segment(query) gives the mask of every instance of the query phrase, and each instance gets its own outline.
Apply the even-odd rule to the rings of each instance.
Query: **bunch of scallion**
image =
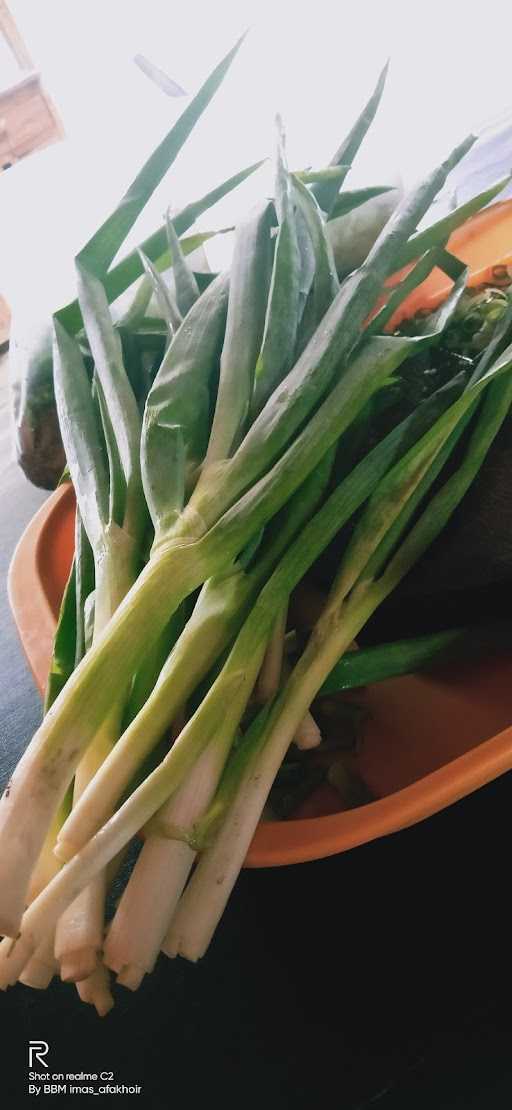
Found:
[[[253,171],[251,167],[166,222],[140,249],[112,267],[117,251],[225,75],[239,44],[214,71],[142,169],[122,201],[76,258],[78,298],[53,317],[55,390],[62,436],[77,501],[76,554],[61,609],[44,719],[2,796],[0,815],[0,982],[46,986],[57,968],[101,1014],[111,1006],[110,971],[133,990],[154,966],[160,950],[195,960],[205,952],[241,866],[279,767],[290,745],[313,746],[321,737],[311,709],[319,690],[348,682],[341,660],[368,619],[442,530],[477,473],[512,403],[512,311],[505,312],[473,369],[442,386],[353,463],[354,430],[360,439],[374,396],[390,387],[400,365],[413,354],[438,342],[464,294],[466,270],[445,248],[452,230],[500,192],[502,182],[420,234],[416,229],[449,174],[473,144],[470,137],[399,204],[360,267],[338,281],[328,226],[381,191],[378,186],[355,192],[341,188],[380,102],[386,74],[327,168],[295,174],[288,169],[282,128],[278,122],[274,196],[259,203],[236,228],[230,272],[199,280],[186,256],[202,236],[182,237],[196,217]],[[287,657],[289,597],[333,538],[352,519],[355,524],[322,612],[298,658]],[[454,284],[446,303],[409,335],[389,335],[388,324],[405,297],[438,265]],[[140,335],[159,330],[158,362],[134,391],[126,340],[135,319]],[[144,843],[112,921],[105,923],[105,894],[130,840],[143,832]],[[140,278],[127,315],[115,322],[108,304]],[[406,667],[401,647],[374,662],[376,676]],[[406,277],[389,293],[388,277],[407,264]],[[411,666],[431,649],[420,643],[411,653]],[[360,682],[371,678],[371,659],[360,664]]]

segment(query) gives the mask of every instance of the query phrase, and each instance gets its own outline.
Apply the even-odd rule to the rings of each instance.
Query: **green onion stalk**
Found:
[[[75,526],[75,555],[61,603],[50,668],[45,694],[44,711],[47,712],[83,654],[84,649],[78,617],[83,584],[88,592],[93,586],[89,556],[90,552],[78,511]],[[16,978],[35,989],[45,989],[55,974],[57,963],[54,954],[55,930],[53,930],[33,955],[26,965],[17,968],[13,979],[11,955],[12,941],[5,937],[0,943],[0,990],[15,982]],[[54,853],[57,837],[71,806],[73,789],[69,789],[53,818],[32,875],[28,895],[28,902],[32,902],[58,871],[60,865]]]
[[[202,680],[206,678],[217,660],[234,639],[259,591],[283,554],[321,498],[329,476],[329,460],[317,468],[278,517],[275,527],[259,552],[257,561],[247,567],[239,560],[222,574],[212,577],[203,587],[190,618],[172,650],[147,701],[127,729],[62,827],[58,836],[57,853],[62,860],[70,859],[111,814],[143,762],[178,715]]]
[[[231,730],[221,728],[218,734],[202,752],[183,783],[146,828],[144,844],[109,928],[103,954],[104,963],[117,974],[117,982],[133,991],[138,988],[144,976],[152,971],[171,920],[196,858],[196,851],[187,841],[196,823],[208,808],[214,797],[232,742]],[[151,906],[151,915],[147,913],[147,906]]]
[[[300,555],[301,561],[297,572],[297,581],[301,576],[303,567],[307,569],[308,562],[312,562],[336,532],[369,495],[379,477],[400,453],[413,443],[461,391],[460,379],[452,385],[445,387],[424,403],[380,444],[370,454],[364,462],[355,468],[349,480],[340,487],[335,498],[330,499],[326,508],[317,520],[318,528],[310,526],[305,536],[306,546],[299,543],[294,545],[296,555]],[[7,981],[14,982],[18,974],[18,965],[23,967],[33,950],[31,942],[25,938],[22,943],[17,945],[15,961],[8,941],[1,942],[8,946]],[[149,809],[141,816],[137,813],[133,824],[139,827],[144,824],[149,815]],[[173,874],[172,881],[176,887],[180,877]],[[285,581],[292,589],[293,583],[285,576]],[[311,557],[304,562],[304,556],[307,551]],[[176,763],[176,750],[172,754],[172,761]],[[178,752],[184,740],[180,737]],[[269,629],[273,621],[269,618]],[[170,792],[166,788],[165,797]]]
[[[143,274],[143,266],[136,248],[114,265],[113,260],[144,207],[178,156],[194,127],[205,111],[227,74],[241,44],[241,39],[212,72],[144,166],[113,212],[104,222],[81,253],[86,267],[102,279],[109,303],[117,302],[120,297]],[[12,345],[16,367],[15,379],[22,383],[22,392],[16,404],[16,426],[21,465],[32,480],[50,489],[57,484],[62,470],[62,447],[56,426],[49,451],[41,455],[38,433],[57,424],[53,408],[52,321],[47,319],[28,335],[19,334]],[[180,210],[173,219],[176,234],[181,237],[183,249],[190,252],[211,236],[211,231],[193,235],[184,242],[182,237],[201,215],[239,186],[263,164],[259,161],[238,172]],[[162,224],[141,245],[142,252],[160,269],[170,265],[165,224]],[[80,305],[77,299],[59,310],[59,316],[70,334],[80,334],[83,323]],[[140,337],[144,347],[148,338],[142,329]],[[140,338],[135,328],[130,337]]]
[[[276,556],[281,553],[309,508],[309,499],[319,481],[321,487],[325,479],[317,464],[316,476],[312,471],[308,496],[301,489],[283,519],[278,518],[275,536],[263,550],[253,568],[222,576],[217,584],[215,578],[206,585],[190,621],[176,645],[148,701],[116,747],[84,798],[66,823],[59,840],[59,854],[66,859],[75,851],[110,813],[118,796],[128,784],[138,765],[187,699],[191,691],[235,632],[244,606],[254,597],[272,568]],[[392,337],[371,339],[341,380],[334,392],[339,398],[338,424],[341,430],[350,420],[350,400],[354,391],[364,399],[376,389],[417,345],[433,341],[457,302],[462,286],[454,291],[451,305],[443,308],[430,335],[417,339]],[[226,546],[237,523],[236,513],[227,514],[216,532]],[[315,417],[310,424],[305,441],[308,451],[318,445]],[[330,417],[338,410],[330,404]]]
[[[339,284],[322,214],[314,196],[296,176],[288,173],[285,158],[282,125],[278,119],[278,135],[276,185],[276,211],[279,223],[270,295],[268,301],[263,342],[255,369],[252,402],[253,415],[257,414],[291,366],[298,343],[305,338],[305,326],[312,332],[320,322],[339,290]],[[257,688],[257,697],[264,702],[273,697],[280,683],[283,661],[287,614],[286,610],[277,621],[263,662]],[[309,745],[315,736],[319,742],[320,735],[309,713],[299,731]],[[311,255],[312,267],[308,273],[308,255]]]
[[[209,695],[202,704],[198,713],[200,713],[199,723],[196,714],[190,725],[186,727],[160,770],[161,775],[169,768],[174,774],[178,763],[178,778],[174,778],[174,784],[179,786],[179,782],[191,767],[195,758],[204,747],[210,734],[205,735],[201,727],[203,715],[210,717],[213,699],[213,707],[217,706],[217,728],[223,721],[225,704],[234,705],[234,699],[230,695],[230,685],[240,686],[239,692],[242,696],[240,709],[237,705],[233,724],[238,721],[240,710],[247,701],[253,682],[253,678],[258,671],[259,664],[262,660],[249,648],[246,644],[242,654],[247,654],[250,649],[252,667],[256,666],[252,678],[252,683],[248,678],[251,669],[244,665],[242,674],[240,674],[240,668],[237,664],[237,651],[231,659],[231,665],[228,669],[228,674],[223,673],[219,694],[219,683],[213,687]],[[365,478],[367,478],[367,486],[363,486],[362,495],[359,489],[360,472],[357,468],[352,479],[352,491],[357,491],[359,498],[367,495],[376,478],[381,472],[386,460],[390,460],[403,441],[403,431],[401,427],[397,435],[389,436],[389,443],[385,443],[384,450],[374,453],[370,463],[365,470]],[[275,605],[272,597],[269,608],[265,611],[264,600],[270,593],[266,588],[260,597],[255,615],[252,619],[252,623],[245,632],[251,644],[261,642],[261,616],[264,615],[263,626],[266,634],[270,634],[271,627],[275,616]],[[337,527],[331,528],[330,534],[322,520],[319,530],[316,525],[313,530],[318,542],[313,543],[313,538],[304,548],[301,544],[302,554],[302,564],[299,563],[299,578],[301,575],[301,567],[305,558],[305,563],[310,563],[324,543],[328,542],[333,533],[337,531]],[[171,777],[171,783],[165,783],[162,794],[157,798],[157,807],[151,804],[149,809],[143,809],[142,814],[138,806],[135,806],[135,826],[140,826],[163,801],[168,795],[173,785]],[[151,780],[147,780],[143,787],[134,793],[140,798],[140,790],[142,790],[142,804],[145,805],[144,794]],[[341,497],[341,504],[348,505],[351,511],[354,504],[360,503],[357,499],[350,501],[350,496],[345,503]],[[119,814],[109,823],[113,834],[116,833],[117,822],[119,818]],[[387,346],[401,345],[401,341],[389,340],[381,341]],[[119,812],[125,811],[128,804],[132,808],[134,804],[132,799]],[[191,727],[194,735],[192,746],[189,742]],[[43,894],[41,898],[47,898],[50,887]],[[337,515],[337,526],[344,522]],[[70,872],[65,868],[57,880],[58,884],[64,871]],[[260,627],[260,638],[256,635]],[[76,866],[73,861],[68,867]],[[83,855],[81,851],[79,855],[81,859]],[[169,760],[171,760],[171,766],[169,767]],[[309,540],[309,535],[304,537]],[[217,697],[219,702],[214,702]],[[310,557],[304,554],[308,552]],[[228,683],[228,689],[224,687]],[[99,835],[101,843],[101,832]],[[194,746],[199,744],[199,748]],[[240,653],[240,644],[238,648]]]
[[[57,320],[54,363],[56,400],[69,469],[74,483],[80,511],[77,515],[76,572],[80,570],[80,540],[83,522],[94,556],[95,575],[93,639],[97,637],[136,577],[139,569],[139,550],[146,524],[139,458],[140,423],[136,403],[122,365],[120,342],[105,311],[102,287],[83,277],[81,294],[85,319],[90,321],[92,314],[95,326],[90,326],[87,335],[95,363],[95,393],[98,405],[96,410],[80,352],[75,342]],[[106,875],[101,875],[64,914],[57,926],[54,949],[64,980],[84,981],[95,971],[103,940]],[[76,769],[72,801],[77,801],[119,735],[124,696],[119,696]],[[76,574],[69,581],[75,583],[76,631],[90,598],[83,599],[83,574]],[[55,682],[63,677],[52,668],[48,693],[54,700]],[[74,664],[85,647],[85,634],[81,633],[79,647],[77,638]],[[61,821],[59,812],[49,836],[49,848]],[[124,437],[115,437],[113,423],[124,426]],[[93,315],[87,301],[88,296],[95,300]],[[61,620],[57,644],[65,623]],[[68,589],[63,609],[65,618]],[[53,870],[57,861],[52,853]],[[48,853],[43,851],[43,862]]]
[[[151,283],[161,316],[167,326],[169,338],[171,338],[181,325],[183,318],[175,301],[174,296],[164,277],[143,252],[139,248],[139,253],[147,276]]]
[[[254,733],[227,791],[225,811],[220,817],[220,828],[212,842],[201,855],[198,866],[178,906],[163,946],[168,955],[181,955],[195,961],[205,953],[238,875],[275,777],[291,741],[298,722],[333,668],[374,611],[391,592],[443,528],[474,479],[512,404],[512,384],[509,377],[492,385],[481,409],[461,465],[435,496],[383,569],[382,549],[379,557],[379,537],[382,533],[378,488],[368,505],[358,541],[348,549],[336,583],[305,650],[284,690],[276,699],[262,728]],[[386,478],[385,503],[390,489],[395,489],[397,518],[408,499],[411,480],[418,483],[416,450]],[[455,407],[464,427],[464,412],[473,411],[474,401],[471,397]],[[373,558],[369,556],[368,533],[373,524],[375,531]],[[445,421],[441,421],[445,443],[451,438]],[[509,348],[507,369],[512,368],[512,352]],[[402,529],[392,529],[394,541]],[[430,481],[438,473],[433,466]]]
[[[77,511],[75,525],[75,554],[61,603],[44,701],[44,711],[48,712],[55,699],[84,653],[85,647],[83,635],[83,602],[94,586],[94,575],[91,550],[82,525],[79,511]],[[54,816],[32,875],[28,895],[28,902],[33,901],[56,873],[60,865],[54,853],[57,836],[71,807],[72,799],[72,788],[70,788]],[[19,980],[37,989],[45,989],[55,974],[57,963],[54,954],[55,930],[53,930],[18,975]],[[13,982],[11,960],[12,941],[5,937],[0,944],[0,989]]]
[[[142,975],[152,970],[168,922],[195,858],[196,848],[183,842],[193,837],[194,826],[201,819],[209,777],[210,793],[214,790],[229,748],[229,736],[221,729],[216,746],[211,742],[184,781],[183,787],[173,794],[147,832],[144,847],[132,874],[109,932],[105,957],[110,966],[120,974],[122,983],[133,989],[139,985]],[[155,738],[164,723],[158,711],[158,702],[170,717],[175,710],[177,672],[172,668],[172,655],[164,686],[161,679],[131,735],[125,734],[89,790],[87,825],[81,824],[79,841],[76,830],[81,817],[80,808],[73,812],[62,833],[74,833],[73,851],[82,846],[110,814],[116,797],[135,770],[134,760],[140,759],[153,730]],[[246,589],[252,577],[252,596],[267,576],[273,560],[288,547],[292,534],[311,514],[311,500],[317,501],[330,471],[331,459],[323,457],[324,479],[319,468],[290,503],[286,518],[277,521],[276,537],[265,558],[260,558],[246,579]],[[379,471],[399,448],[419,434],[462,388],[460,380],[421,407],[369,459],[364,474],[355,474],[359,499],[367,497]],[[184,675],[196,681],[193,669],[204,643],[208,641],[207,628],[199,638],[196,626],[186,628],[183,639],[190,649],[190,659],[184,669]],[[296,732],[295,741],[306,747],[317,741],[318,731],[314,722],[306,713]],[[150,925],[140,910],[149,901],[155,907]],[[219,634],[218,610],[210,627]],[[57,851],[68,859],[72,853],[63,850],[62,838]],[[213,592],[213,583],[208,583],[203,593]]]
[[[321,624],[283,690],[273,705],[263,735],[278,736],[280,756],[275,755],[276,743],[263,744],[262,751],[273,751],[272,761],[279,763],[298,723],[333,666],[369,616],[439,532],[469,486],[509,408],[512,388],[505,374],[512,367],[512,350],[508,347],[481,380],[462,394],[415,444],[402,454],[403,429],[395,429],[337,488],[295,541],[265,585],[241,630],[218,677],[160,765],[146,779],[78,854],[65,866],[25,912],[18,945],[30,955],[71,901],[182,783],[199,756],[221,730],[234,736],[255,680],[278,611],[319,552],[368,495],[361,478],[374,484],[387,460],[386,474],[368,503],[342,565]],[[426,492],[479,405],[483,391],[488,390],[465,457],[455,475],[446,482],[381,571],[383,546],[399,520],[407,526],[410,503]],[[247,820],[253,823],[257,805],[250,805]],[[205,867],[206,852],[196,874]],[[383,502],[392,509],[384,515]]]
[[[97,427],[97,416],[87,374],[78,345],[56,319],[55,326],[54,375],[57,406],[68,465],[75,488],[81,517],[93,552],[95,574],[93,645],[97,640],[138,575],[146,518],[139,459],[140,419],[136,402],[123,365],[120,340],[111,322],[102,285],[82,269],[79,275],[79,294],[90,350],[95,364],[95,386],[102,428]],[[57,927],[55,949],[63,980],[84,981],[95,969],[103,941],[106,874],[101,874],[81,895],[63,916]],[[121,687],[78,764],[74,775],[73,800],[74,805],[118,739],[127,689]],[[114,428],[123,427],[123,436],[115,435]],[[106,444],[107,464],[103,458]]]
[[[256,690],[256,698],[260,704],[264,704],[273,699],[280,684],[284,660],[285,638],[288,619],[288,612],[287,610],[276,619],[276,620],[258,679]]]
[[[324,683],[319,693],[325,695],[356,689],[360,687],[439,666],[451,662],[477,659],[510,647],[510,627],[506,620],[477,625],[461,626],[442,631],[367,647],[346,655],[338,662]]]
[[[81,454],[77,459],[76,491],[89,520],[89,534],[93,537],[100,588],[96,605],[96,622],[116,599],[115,594],[132,574],[132,560],[140,534],[139,508],[141,504],[140,467],[133,451],[134,434],[130,437],[124,415],[120,415],[117,425],[120,446],[111,452],[110,465],[112,480],[108,484],[99,437],[95,432],[90,403],[90,388],[76,343],[56,320],[57,350],[57,381],[59,364],[67,381],[75,384],[70,390],[69,420],[63,420],[63,429],[77,427],[82,434],[75,437]],[[38,817],[43,828],[75,772],[82,750],[88,746],[112,710],[111,683],[105,684],[102,707],[96,705],[97,689],[93,683],[83,698],[79,695],[81,721],[64,728],[68,735],[69,758],[60,759],[57,740],[57,761],[50,755],[37,790],[37,802],[30,837],[34,834]],[[201,355],[205,344],[209,351],[218,344],[218,327],[222,327],[225,308],[225,284],[208,289],[202,299],[201,312],[207,316],[210,327],[194,331],[194,355],[187,349],[180,363],[182,368],[188,354],[190,360]],[[100,308],[104,334],[108,336],[109,349],[102,360],[104,367],[116,366],[120,372],[118,342],[106,317],[100,283],[83,271],[82,279],[97,300],[91,316],[96,327],[96,309]],[[140,660],[140,651],[134,651],[125,669],[124,684],[120,673],[117,690],[126,690]],[[54,717],[62,700],[62,694],[54,703],[42,724],[40,735],[52,734]],[[91,492],[86,478],[92,473],[102,474],[102,481]],[[154,610],[160,617],[159,588],[152,589]],[[100,632],[86,658],[92,659],[102,638]],[[16,837],[19,852],[24,855],[28,843],[19,843],[19,825]],[[221,319],[216,331],[212,326],[212,303],[215,317]],[[119,527],[119,511],[126,516],[126,527]],[[138,416],[130,405],[134,433]],[[113,417],[107,397],[104,415]],[[70,678],[68,684],[76,682],[79,666]],[[79,404],[79,394],[81,404],[75,420],[73,406]],[[210,372],[212,363],[208,361],[205,369]],[[164,632],[162,620],[157,633]],[[37,851],[36,840],[29,848]],[[19,882],[20,894],[24,882]],[[123,565],[127,574],[120,573]],[[150,622],[152,613],[146,611]],[[84,306],[89,307],[86,296]]]
[[[452,168],[472,144],[472,139],[465,142],[399,207],[360,270],[344,283],[296,364],[278,386],[231,456],[204,469],[188,503],[156,543],[146,567],[57,699],[18,766],[1,806],[0,823],[1,864],[0,928],[7,936],[17,933],[31,873],[55,809],[73,775],[82,755],[111,709],[111,673],[115,673],[119,689],[126,688],[143,653],[156,641],[181,601],[208,578],[226,568],[260,528],[274,516],[348,426],[383,379],[373,366],[364,373],[352,362],[333,385],[335,369],[344,363],[359,340],[364,324],[396,262],[396,258]],[[90,343],[99,342],[105,307],[97,280],[85,268],[81,260],[79,278]],[[201,341],[192,331],[191,316],[204,297],[198,299],[169,349],[183,337],[192,345]],[[127,454],[121,425],[119,453]]]
[[[279,130],[274,200],[261,203],[236,230],[232,270],[202,286],[188,263],[182,234],[197,216],[256,168],[250,168],[182,211],[121,263],[111,266],[120,246],[226,73],[237,46],[216,69],[134,181],[126,196],[77,257],[78,299],[55,316],[55,363],[60,422],[83,524],[93,552],[95,572],[94,632],[88,654],[52,671],[52,703],[0,804],[0,930],[17,943],[2,942],[2,982],[14,982],[20,973],[40,982],[53,964],[51,939],[57,928],[57,951],[83,997],[103,1013],[111,1004],[106,967],[98,958],[104,930],[102,905],[110,868],[132,836],[145,826],[147,838],[108,935],[104,961],[133,989],[152,968],[160,947],[196,958],[203,952],[234,880],[277,768],[293,738],[310,744],[319,738],[310,703],[366,620],[440,530],[473,478],[510,404],[508,329],[488,349],[469,388],[461,375],[423,404],[353,468],[348,434],[409,354],[438,341],[464,293],[465,271],[445,249],[448,236],[466,215],[459,211],[420,234],[415,231],[448,174],[474,142],[470,137],[397,208],[360,267],[339,284],[325,220],[340,218],[383,191],[379,186],[355,196],[339,190],[380,102],[385,74],[326,172],[290,174]],[[168,334],[168,347],[146,401],[142,423],[126,378],[123,351],[107,305],[143,273],[147,272],[133,312],[145,315],[150,287],[157,293]],[[357,511],[360,515],[323,614],[291,675],[283,662],[287,607],[291,592],[333,536]],[[454,282],[448,301],[414,336],[382,335],[397,307],[437,264]],[[424,509],[432,485],[468,427],[471,437],[460,467]],[[141,768],[174,722],[189,715],[166,756],[140,783]],[[75,561],[76,642],[86,640],[80,558]],[[93,367],[93,391],[74,335],[82,324]],[[343,479],[325,500],[336,451],[344,452]],[[419,257],[399,286],[387,294],[386,283],[393,271]],[[267,703],[246,731],[248,710],[255,693]],[[74,806],[67,816],[60,808],[74,778]],[[60,945],[67,921],[76,932],[70,948]],[[225,881],[211,894],[220,861],[225,861]],[[183,624],[184,602],[198,590],[192,613]],[[201,857],[189,886],[185,885],[199,848]],[[155,909],[148,924],[143,911],[148,901]],[[54,845],[57,860],[44,870]],[[172,288],[163,273],[172,264]]]
[[[25,985],[35,989],[43,990],[48,987],[56,972],[58,965],[54,952],[55,940],[55,933],[51,932],[24,967],[18,978]]]
[[[181,115],[139,172],[120,202],[80,252],[79,261],[88,271],[103,279],[108,302],[112,303],[143,274],[143,266],[137,247],[112,267],[113,260],[149,200],[180,152],[192,131],[221,85],[243,42],[243,36],[213,70]],[[197,218],[243,181],[263,163],[258,162],[233,176],[200,199],[187,205],[172,221],[179,237],[194,224]],[[142,251],[153,262],[160,261],[168,249],[165,223],[141,244]],[[60,320],[71,335],[79,332],[82,322],[81,306],[78,298],[59,311]]]
[[[192,619],[162,672],[154,694],[97,777],[82,806],[75,810],[69,824],[62,831],[58,850],[62,858],[69,858],[110,814],[118,791],[127,786],[140,760],[145,756],[172,718],[239,627],[245,611],[297,528],[308,518],[312,504],[328,481],[333,459],[332,451],[324,459],[279,518],[269,542],[260,544],[257,558],[249,569],[237,563],[218,579],[213,578],[204,588]],[[283,265],[279,235],[274,257],[269,302],[262,340],[260,325],[252,342],[254,353],[261,340],[260,356],[253,354],[254,375],[263,379],[269,348],[279,333],[280,365],[286,369],[283,351],[291,362],[299,321],[297,302],[299,258],[290,261],[289,251],[285,252]],[[239,261],[231,273],[229,326],[225,335],[222,356],[224,369],[232,363],[233,336],[247,318],[261,272],[253,272],[254,246],[250,241],[260,235],[261,214],[257,212],[239,231],[235,252]],[[171,376],[163,365],[149,399],[144,421],[143,454],[145,475],[160,474],[161,467],[151,467],[148,455],[154,435],[163,433],[167,445],[170,440],[168,424],[171,413],[176,423],[180,401]],[[148,503],[153,506],[153,518],[157,542],[162,530],[159,502],[163,513],[169,513],[169,484],[166,471],[162,493],[147,486]],[[280,143],[278,150],[277,179],[281,193],[288,188]],[[318,308],[319,319],[332,299],[336,285],[331,272],[329,285]],[[279,322],[287,307],[295,323],[285,335],[279,332]],[[200,404],[198,386],[192,389],[189,377],[186,382],[188,408],[193,394],[195,408]],[[89,802],[89,824],[78,825]],[[199,457],[199,446],[188,453]],[[169,523],[169,516],[163,519],[163,532]],[[315,255],[321,254],[321,247],[314,244]],[[322,237],[317,229],[317,244]],[[242,262],[244,254],[248,254],[248,261]]]
[[[103,956],[108,966],[118,973],[118,981],[133,990],[138,987],[144,974],[152,970],[173,912],[194,862],[196,851],[185,842],[215,794],[234,734],[222,726],[194,764],[180,787],[162,807],[146,829],[145,841],[110,927]],[[254,600],[261,585],[322,497],[330,474],[332,458],[327,456],[289,503],[264,553],[253,568],[207,583],[197,604],[193,628],[187,627],[183,636],[191,655],[183,671],[190,689],[198,677],[197,666],[201,646],[209,642],[204,621],[205,598],[216,593],[225,617],[220,622],[218,610],[210,626],[217,640],[215,656],[219,654],[219,635],[229,629],[231,640],[240,627],[247,612],[249,599]],[[104,765],[102,779],[109,792],[108,798],[98,796],[100,783],[96,780],[91,786],[89,814],[95,823],[80,830],[82,844],[95,832],[103,814],[107,817],[112,812],[116,791],[116,768],[113,764],[119,750],[120,758],[115,761],[124,778],[117,785],[117,794],[129,773],[134,771],[133,756],[140,761],[141,742],[147,745],[149,731],[143,727],[145,717],[153,735],[156,709],[159,703],[169,716],[169,700],[176,697],[176,673],[171,656],[162,685],[163,673],[141,719],[142,726],[135,730],[135,745],[131,743],[132,760],[126,748],[127,733],[121,740],[109,765]],[[147,903],[155,907],[150,922],[141,910]],[[287,614],[283,606],[281,624]],[[62,851],[62,837],[57,850]]]
[[[244,348],[245,368],[237,387],[243,413],[248,407],[253,379],[261,397],[269,395],[293,361],[299,321],[299,279],[303,264],[295,229],[295,216],[291,202],[291,180],[285,165],[281,134],[277,158],[276,190],[279,227],[270,280],[270,205],[263,205],[238,229],[231,275],[227,325],[221,361],[221,382],[215,411],[223,415],[222,388],[229,392],[233,371],[240,375],[239,351],[241,334],[251,338]],[[124,985],[137,988],[144,973],[152,969],[174,907],[186,881],[196,853],[169,835],[160,836],[161,828],[187,828],[199,819],[215,792],[232,741],[229,731],[205,749],[181,788],[161,810],[147,831],[143,848],[109,930],[104,957]],[[134,771],[133,755],[138,761],[156,735],[155,724],[163,725],[158,700],[167,715],[175,709],[177,695],[184,701],[197,680],[205,645],[214,646],[211,662],[219,650],[218,636],[238,617],[239,627],[249,598],[265,580],[271,566],[301,523],[305,521],[328,479],[334,458],[331,451],[290,504],[290,510],[279,523],[275,539],[267,546],[260,544],[255,569],[246,574],[241,567],[207,584],[184,636],[161,676],[155,693],[129,735],[124,737],[113,757],[126,782]],[[308,222],[313,231],[314,254],[319,260],[320,279],[315,308],[318,321],[339,287],[332,263],[326,290],[321,265],[328,250],[319,210],[311,197],[315,212]],[[82,840],[97,829],[103,802],[107,800],[106,818],[112,810],[113,792],[121,786],[112,760],[103,767],[102,780],[111,795],[99,801],[99,778],[91,785],[89,813],[96,824],[80,831]],[[218,451],[226,432],[230,441],[242,416],[231,410],[234,423],[230,432],[224,419],[213,423],[205,466]],[[75,810],[74,821],[62,831],[58,853],[72,854],[62,841],[81,817]],[[149,928],[139,908],[149,902],[156,907]],[[213,591],[218,610],[205,626],[205,614]],[[174,666],[181,651],[182,673],[189,685],[185,691]],[[219,601],[227,616],[236,603],[230,622],[219,622]],[[263,306],[269,297],[264,324],[262,311],[255,311],[255,304]],[[261,671],[268,671],[269,648]],[[283,636],[274,648],[282,655]],[[183,647],[189,647],[190,661],[183,654]],[[279,624],[284,629],[286,609]],[[214,630],[213,645],[207,628]]]

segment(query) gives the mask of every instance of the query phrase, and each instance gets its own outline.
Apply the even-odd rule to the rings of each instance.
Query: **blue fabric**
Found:
[[[4,456],[4,466],[0,473],[0,712],[0,781],[4,784],[41,718],[41,701],[20,647],[7,596],[7,572],[14,549],[23,530],[31,517],[47,496],[44,492],[37,490],[28,483],[14,463],[8,462],[6,466]]]

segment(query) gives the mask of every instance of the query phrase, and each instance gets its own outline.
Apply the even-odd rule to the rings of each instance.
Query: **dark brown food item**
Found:
[[[36,486],[48,490],[54,489],[63,473],[66,463],[64,450],[61,438],[56,410],[54,406],[39,410],[36,421],[32,423],[26,418],[17,431],[17,461],[28,479]]]

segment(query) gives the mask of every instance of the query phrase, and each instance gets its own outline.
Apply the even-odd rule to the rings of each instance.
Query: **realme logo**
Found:
[[[47,1067],[47,1062],[46,1057],[49,1051],[49,1046],[47,1042],[40,1040],[29,1040],[29,1067],[34,1067],[34,1061],[40,1063],[43,1067]]]

